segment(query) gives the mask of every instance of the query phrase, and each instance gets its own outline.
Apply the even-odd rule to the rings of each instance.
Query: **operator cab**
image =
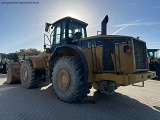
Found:
[[[45,27],[45,31],[48,32],[50,32],[50,28],[53,29],[51,33],[50,34],[50,38],[45,34],[50,42],[51,50],[52,50],[57,46],[68,44],[74,44],[71,41],[73,40],[87,37],[86,28],[88,25],[88,24],[84,22],[74,18],[70,17],[67,17],[63,18],[51,24],[50,23],[46,23]],[[45,44],[44,47],[46,47],[45,45],[47,44]],[[45,40],[45,37],[44,38]]]
[[[149,59],[150,58],[160,58],[160,50],[158,49],[147,49]]]

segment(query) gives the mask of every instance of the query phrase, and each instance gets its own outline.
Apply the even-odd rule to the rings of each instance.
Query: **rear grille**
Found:
[[[146,47],[146,43],[135,39],[133,41],[134,47],[135,61],[136,65],[136,69],[148,69],[147,56]]]

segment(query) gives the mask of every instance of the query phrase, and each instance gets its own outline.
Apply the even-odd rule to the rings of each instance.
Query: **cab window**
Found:
[[[53,40],[53,44],[59,44],[60,42],[60,40],[61,28],[59,23],[55,28],[54,33]]]
[[[149,52],[149,57],[154,57],[153,54],[153,52]]]
[[[62,24],[62,36],[61,37],[63,41],[65,38],[65,25],[66,25],[64,21]]]
[[[68,37],[74,39],[76,38],[75,33],[77,32],[81,32],[82,34],[81,38],[85,38],[86,36],[85,35],[85,31],[83,27],[74,23],[69,23]]]

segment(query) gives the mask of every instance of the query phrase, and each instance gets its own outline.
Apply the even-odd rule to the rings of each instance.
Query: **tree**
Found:
[[[13,60],[14,62],[18,62],[18,53],[9,53],[8,55],[7,53],[7,57],[9,60]]]

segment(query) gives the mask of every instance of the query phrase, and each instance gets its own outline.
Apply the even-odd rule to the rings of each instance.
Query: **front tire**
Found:
[[[30,60],[25,60],[22,64],[20,72],[20,76],[21,82],[23,87],[29,89],[30,88],[34,88],[38,87],[37,81],[38,82],[35,78],[35,69],[33,67],[32,61]]]
[[[63,57],[58,60],[53,69],[52,76],[52,81],[53,87],[59,99],[63,100],[63,101],[71,103],[72,102],[76,102],[81,100],[86,97],[89,92],[88,84],[84,79],[84,69],[82,63],[79,59],[79,58],[72,56],[65,56],[67,57]]]

